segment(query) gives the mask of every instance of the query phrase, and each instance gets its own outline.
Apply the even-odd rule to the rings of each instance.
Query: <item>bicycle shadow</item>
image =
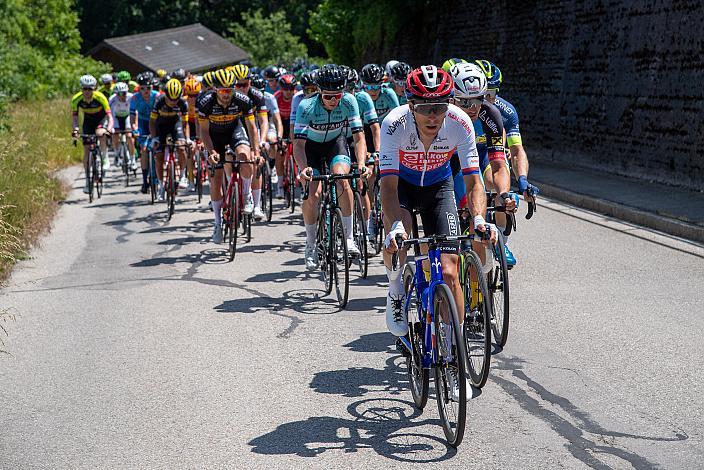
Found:
[[[233,313],[250,314],[262,311],[279,314],[289,311],[309,315],[327,315],[341,311],[340,310],[337,300],[329,296],[325,296],[323,290],[303,289],[295,289],[284,292],[281,296],[277,295],[275,297],[259,295],[254,297],[228,300],[214,307],[215,311],[219,313]]]
[[[370,448],[384,457],[401,462],[439,462],[453,457],[457,453],[443,439],[414,429],[430,425],[439,426],[439,420],[431,418],[419,419],[423,412],[417,409],[412,402],[388,395],[399,395],[409,390],[404,370],[400,365],[405,359],[395,352],[395,339],[390,333],[371,333],[344,345],[353,352],[388,353],[383,370],[366,367],[354,367],[344,370],[318,372],[313,378],[309,386],[317,392],[356,398],[372,393],[381,393],[383,397],[362,399],[352,403],[346,409],[348,417],[319,416],[280,425],[273,431],[251,440],[252,451],[261,454],[291,454],[303,457],[314,457],[328,451],[341,450],[347,453]]]

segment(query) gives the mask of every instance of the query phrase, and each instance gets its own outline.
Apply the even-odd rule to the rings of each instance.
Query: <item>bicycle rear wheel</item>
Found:
[[[146,156],[148,158],[149,184],[150,188],[151,204],[154,204],[156,200],[157,185],[156,178],[155,160],[152,151],[149,149]]]
[[[346,241],[346,237],[342,220],[342,214],[339,208],[334,209],[332,223],[332,242],[330,245],[330,258],[332,262],[337,300],[341,308],[345,307],[348,301],[349,287],[349,259]]]
[[[203,170],[203,160],[202,162],[201,152],[197,152],[195,158],[194,165],[195,163],[195,182],[198,201],[199,205],[201,203],[203,194]]]
[[[229,261],[233,261],[235,257],[237,246],[238,229],[236,225],[239,215],[238,185],[237,180],[233,182],[232,190],[229,195],[228,204],[226,215],[226,227],[228,243],[228,251]]]
[[[125,143],[121,143],[119,152],[119,156],[121,163],[122,170],[125,177],[125,187],[129,187],[129,173],[130,171],[129,166],[129,162],[127,156],[127,151]]]
[[[377,255],[380,253],[383,247],[384,237],[384,228],[381,204],[379,180],[377,176],[374,186],[373,194],[374,200],[374,212],[373,216],[375,219],[375,228],[374,247]]]
[[[89,198],[89,202],[92,203],[94,198],[94,178],[95,180],[94,164],[95,154],[92,150],[89,155],[89,160],[86,171],[86,178],[88,182],[89,191],[88,192]]]
[[[413,283],[414,279],[414,269],[412,264],[407,264],[404,269],[403,276],[403,284],[406,295],[406,303],[404,307],[409,328],[408,338],[412,348],[411,354],[406,359],[407,373],[414,403],[417,408],[422,410],[427,403],[429,392],[429,370],[423,368],[424,330],[425,323],[420,322],[418,316],[418,305]]]
[[[435,384],[438,409],[445,436],[450,446],[457,447],[463,439],[466,421],[466,394],[467,390],[465,370],[465,360],[464,341],[462,335],[462,328],[459,322],[456,305],[449,287],[445,284],[438,284],[433,294],[433,304],[435,335],[438,352],[438,362],[435,366]],[[453,397],[453,382],[458,389],[457,397]],[[445,323],[442,319],[443,314],[451,323]]]
[[[491,295],[491,325],[495,340],[498,345],[503,348],[507,341],[509,326],[509,306],[510,302],[509,289],[509,280],[508,269],[505,254],[505,248],[503,236],[500,232],[493,252],[496,263],[493,268],[488,274],[487,279],[488,288]]]
[[[321,197],[318,210],[319,217],[318,218],[317,240],[316,242],[318,261],[321,270],[323,274],[323,280],[325,287],[325,295],[331,294],[334,278],[332,263],[330,258],[331,248],[330,250],[331,240],[330,227],[327,221],[329,217],[326,213],[324,197]]]
[[[296,182],[295,167],[293,157],[289,155],[288,176],[289,184],[287,190],[287,197],[289,201],[289,208],[291,213],[294,213],[295,209],[295,190]]]
[[[475,387],[482,388],[485,384],[489,374],[491,355],[491,319],[490,298],[485,278],[483,274],[480,259],[474,251],[469,250],[462,253],[464,270],[463,275],[463,289],[465,306],[463,326],[463,332],[467,362],[466,369],[471,382]]]
[[[355,202],[353,216],[353,237],[361,255],[354,261],[358,264],[361,278],[366,279],[368,272],[368,260],[367,237],[367,230],[360,193],[354,191],[354,198]]]
[[[273,215],[273,187],[271,171],[269,167],[267,161],[264,164],[265,169],[263,172],[263,182],[262,203],[264,207],[264,212],[266,216],[267,222],[271,222]]]

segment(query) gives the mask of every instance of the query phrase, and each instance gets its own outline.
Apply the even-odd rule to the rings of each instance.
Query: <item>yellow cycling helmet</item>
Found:
[[[160,78],[164,77],[167,73],[166,70],[162,69],[158,69],[156,72],[156,76]]]
[[[206,87],[212,88],[213,86],[213,79],[214,73],[215,72],[209,71],[204,74],[203,75],[203,83],[204,83]]]
[[[176,100],[180,98],[182,94],[182,85],[178,79],[170,79],[166,84],[165,89],[165,93],[167,97],[173,100]]]
[[[467,61],[463,59],[457,58],[450,58],[443,63],[442,68],[445,71],[449,73],[449,71],[455,64],[462,63],[467,63]]]
[[[235,74],[233,71],[225,69],[220,69],[215,72],[213,81],[215,82],[215,86],[222,88],[228,88],[232,87],[235,81]]]
[[[199,94],[201,90],[201,83],[197,81],[195,77],[191,76],[185,82],[184,87],[184,91],[186,95],[190,96],[194,96]]]
[[[251,78],[250,70],[248,66],[243,64],[239,64],[234,66],[232,70],[237,81],[238,80],[245,80]]]

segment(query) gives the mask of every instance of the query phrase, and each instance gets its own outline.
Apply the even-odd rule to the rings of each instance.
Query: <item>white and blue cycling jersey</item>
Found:
[[[290,122],[294,124],[296,120],[297,110],[299,105],[302,100],[305,99],[305,95],[302,90],[298,92],[296,92],[292,98],[291,107]]]
[[[333,141],[345,132],[347,127],[354,133],[363,131],[357,100],[350,93],[344,93],[337,106],[329,111],[324,108],[320,94],[316,94],[308,98],[303,99],[299,105],[297,110],[294,130],[295,138],[305,139],[320,143]]]
[[[452,171],[450,163],[453,154],[457,151],[463,175],[479,174],[479,162],[475,139],[475,134],[471,118],[455,105],[450,105],[443,123],[430,147],[426,150],[418,134],[413,115],[407,104],[392,110],[383,121],[381,126],[380,171],[381,177],[396,176],[415,186],[424,187],[452,178]]]

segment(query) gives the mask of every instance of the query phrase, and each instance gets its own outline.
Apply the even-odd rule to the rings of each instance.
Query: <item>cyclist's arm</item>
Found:
[[[280,113],[279,111],[273,113],[273,118],[277,136],[279,139],[283,138],[283,124]]]
[[[401,209],[398,197],[398,184],[400,164],[399,147],[400,149],[399,134],[401,133],[390,129],[392,122],[392,115],[387,115],[381,125],[381,132],[383,136],[380,145],[379,167],[380,171],[380,185],[382,204],[382,208],[387,221],[391,223],[403,220],[403,210]]]
[[[371,124],[370,128],[372,133],[374,145],[374,150],[375,152],[379,152],[380,146],[380,126],[378,122]]]
[[[260,152],[259,144],[260,146],[259,132],[255,123],[254,116],[250,115],[245,115],[244,120],[247,127],[253,156],[259,158]]]
[[[156,124],[157,118],[158,115],[154,112],[152,112],[150,116],[149,127],[150,131],[150,135],[154,138],[158,137],[157,136],[157,128]]]
[[[205,147],[208,151],[212,153],[214,151],[214,147],[210,136],[209,129],[209,120],[207,117],[203,117],[199,116],[198,120],[199,124],[199,131],[200,137]]]
[[[504,149],[504,127],[502,117],[498,108],[490,104],[485,104],[482,108],[480,116],[486,135],[488,158],[491,167],[493,184],[499,194],[505,193],[510,191],[510,175],[506,165]]]
[[[483,216],[486,212],[486,196],[484,184],[479,173],[475,174],[463,175],[465,185],[467,189],[468,198],[470,202],[470,212],[473,217],[480,215]]]
[[[348,124],[353,136],[355,144],[355,151],[358,168],[365,171],[367,170],[366,163],[366,156],[367,152],[366,145],[366,141],[364,137],[364,132],[358,104],[356,98],[350,94],[345,94],[342,101],[338,104],[346,108]]]
[[[306,153],[305,149],[306,139],[302,138],[296,137],[293,143],[293,150],[294,158],[299,168],[304,169],[308,167]]]
[[[294,136],[293,149],[294,157],[300,169],[304,169],[308,167],[305,148],[307,137],[308,125],[309,127],[312,111],[312,109],[305,109],[305,101],[302,101],[298,107],[295,122],[291,121],[291,125],[295,124],[293,136]]]
[[[398,181],[399,177],[396,175],[389,175],[382,178],[380,182],[382,208],[384,215],[389,222],[402,221],[404,216],[398,197]]]
[[[353,136],[355,147],[355,154],[357,161],[358,168],[366,167],[366,154],[367,156],[366,142],[363,130],[359,131],[353,132]]]
[[[528,177],[529,165],[527,155],[522,145],[523,144],[515,144],[509,147],[511,156],[512,165],[517,179],[523,176]]]

